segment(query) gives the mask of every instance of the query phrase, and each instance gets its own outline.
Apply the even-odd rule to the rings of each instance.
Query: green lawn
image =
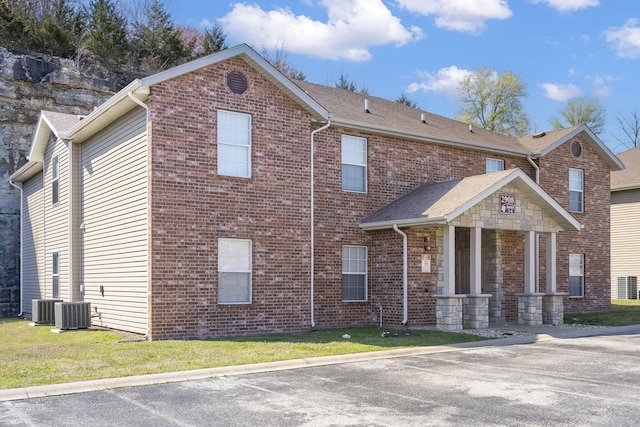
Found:
[[[569,324],[573,323],[608,326],[623,326],[627,325],[640,324],[640,300],[612,300],[611,313],[581,314],[568,314],[564,316],[564,322]]]
[[[332,355],[354,353],[408,347],[442,345],[484,339],[473,335],[452,333],[428,330],[408,331],[416,335],[391,338],[382,338],[382,332],[390,329],[364,328],[355,328],[300,334],[282,334],[232,339],[202,340],[133,341],[116,332],[100,330],[83,330],[57,334],[51,332],[52,326],[30,327],[28,321],[13,319],[0,319],[0,389],[85,380],[177,371]],[[350,339],[341,338],[344,333],[351,335]]]

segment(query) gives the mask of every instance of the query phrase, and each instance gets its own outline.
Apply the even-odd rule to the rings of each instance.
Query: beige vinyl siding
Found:
[[[32,299],[44,299],[47,295],[45,287],[44,272],[44,224],[43,207],[44,197],[42,172],[23,183],[23,202],[21,215],[23,235],[22,243],[22,303],[21,312],[32,315]]]
[[[43,257],[45,268],[44,275],[48,298],[52,298],[52,252],[59,251],[59,298],[70,301],[69,288],[69,271],[68,267],[69,253],[69,217],[68,171],[69,161],[67,143],[52,137],[45,152],[44,161],[44,195],[43,199],[44,209],[44,232],[45,240]],[[52,158],[57,155],[59,159],[59,203],[52,204]]]
[[[638,276],[640,280],[640,190],[612,192],[611,200],[611,272],[612,298],[617,299],[617,281],[619,276]]]
[[[84,228],[82,235],[83,282],[85,287],[85,301],[90,301],[95,315],[93,322],[102,326],[141,333],[147,333],[148,310],[147,305],[147,152],[146,113],[140,108],[131,112],[82,145],[81,158],[82,180],[82,221]],[[104,297],[100,292],[100,285],[104,290]]]

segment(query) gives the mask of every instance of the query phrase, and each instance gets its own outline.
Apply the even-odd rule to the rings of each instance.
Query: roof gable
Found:
[[[548,132],[543,132],[519,138],[522,145],[532,152],[533,157],[546,155],[577,135],[582,134],[587,142],[606,163],[612,171],[622,170],[624,166],[611,150],[606,145],[606,144],[591,131],[588,126],[583,124],[575,126]]]
[[[382,208],[363,219],[360,224],[361,228],[368,230],[391,228],[395,225],[400,226],[417,226],[433,224],[448,224],[472,208],[497,191],[508,185],[518,189],[537,205],[564,230],[580,230],[581,224],[518,168],[494,173],[473,176],[441,183],[429,183],[419,187],[406,195]]]
[[[42,110],[40,114],[27,159],[27,163],[11,175],[10,180],[14,182],[23,182],[35,175],[43,169],[44,154],[52,134],[58,138],[62,138],[65,132],[80,122],[84,116],[47,111]]]

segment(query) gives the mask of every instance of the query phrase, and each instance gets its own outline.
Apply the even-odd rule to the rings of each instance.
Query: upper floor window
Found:
[[[55,204],[59,202],[59,156],[55,155],[52,159],[52,204]]]
[[[504,160],[500,159],[488,158],[486,158],[486,173],[490,173],[504,170]]]
[[[252,302],[252,240],[238,239],[220,238],[218,241],[218,304],[248,304]]]
[[[218,139],[217,143],[218,151],[218,174],[221,175],[251,178],[251,116],[247,114],[238,113],[222,110],[218,110],[217,118],[218,120]]]
[[[342,135],[342,188],[347,191],[366,192],[367,162],[367,138],[355,137],[356,136]]]
[[[584,254],[569,254],[569,297],[584,297]]]
[[[583,190],[584,186],[583,177],[583,170],[579,169],[574,169],[570,168],[569,171],[569,205],[568,210],[571,212],[584,212],[584,199]]]
[[[367,246],[342,246],[342,297],[343,301],[367,301]]]

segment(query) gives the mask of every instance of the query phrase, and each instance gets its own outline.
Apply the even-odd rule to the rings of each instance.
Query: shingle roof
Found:
[[[565,230],[580,230],[580,224],[552,198],[518,168],[487,174],[472,176],[440,183],[427,183],[423,185],[365,217],[360,223],[361,228],[368,230],[391,228],[395,225],[402,226],[415,226],[433,224],[446,224],[483,200],[491,194],[508,184],[514,185],[526,193],[531,200],[538,205]]]
[[[624,163],[625,169],[617,171],[613,171],[611,174],[611,187],[613,191],[627,189],[640,188],[640,147],[637,147],[630,150],[617,154],[618,158]]]
[[[562,129],[536,133],[536,134],[524,136],[519,138],[520,143],[529,150],[536,153],[541,152],[558,141],[565,138],[581,126],[574,126]]]
[[[81,121],[83,117],[78,115],[62,113],[47,111],[42,111],[42,114],[51,125],[56,133],[61,133],[65,132],[70,129]]]
[[[477,149],[485,149],[490,151],[503,150],[520,154],[527,154],[528,150],[516,138],[475,127],[471,133],[468,124],[381,98],[337,88],[329,87],[303,81],[293,81],[320,104],[330,112],[332,122],[339,124],[349,124],[398,132],[417,139],[434,140],[441,142],[455,142],[459,145],[470,145]],[[369,112],[365,112],[365,99],[368,100]],[[425,118],[425,124],[421,119],[423,113]]]

